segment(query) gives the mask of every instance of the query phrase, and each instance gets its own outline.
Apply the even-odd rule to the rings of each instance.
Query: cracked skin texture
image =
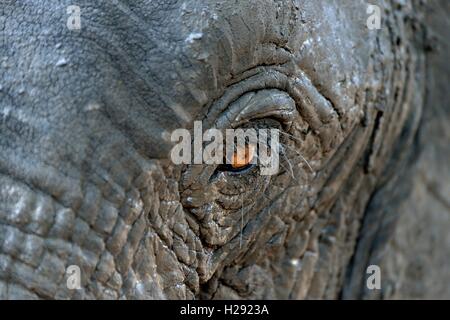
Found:
[[[409,195],[428,191],[410,190],[410,181],[421,172],[413,164],[422,145],[442,134],[430,127],[427,139],[420,135],[424,114],[444,123],[449,111],[432,112],[433,97],[442,95],[443,89],[428,89],[426,79],[435,77],[427,62],[426,11],[447,6],[436,1],[426,6],[420,1],[379,1],[384,13],[382,30],[368,31],[365,1],[278,1],[274,0],[224,1],[138,1],[77,2],[81,9],[81,31],[66,28],[66,8],[71,1],[33,2],[12,1],[1,4],[0,147],[0,299],[257,299],[390,298],[409,296],[402,285],[408,279],[427,290],[428,276],[418,277],[404,262],[415,258],[407,243],[409,220],[399,226],[398,218],[405,219]],[[282,148],[280,173],[272,176],[260,176],[257,167],[238,173],[217,170],[216,166],[196,165],[174,166],[170,161],[170,132],[178,128],[192,128],[194,120],[203,120],[203,128],[280,128]],[[387,265],[388,277],[382,277],[382,291],[365,292],[365,268],[371,263]],[[81,266],[81,290],[67,290],[65,269],[72,264]],[[389,263],[406,251],[409,255],[392,269]],[[424,158],[425,163],[443,163],[438,156]],[[443,34],[448,17],[435,24]],[[433,222],[443,221],[438,208],[434,211]],[[427,181],[439,180],[430,173]]]

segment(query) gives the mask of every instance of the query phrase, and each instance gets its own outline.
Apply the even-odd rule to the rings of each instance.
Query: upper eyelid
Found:
[[[239,106],[241,98],[252,92],[256,92],[270,90],[278,90],[287,94],[295,103],[297,109],[293,112],[298,113],[301,118],[308,122],[313,131],[317,131],[317,133],[324,142],[332,141],[342,136],[342,130],[340,120],[339,109],[327,98],[323,95],[303,71],[298,70],[295,77],[289,76],[279,70],[265,67],[257,73],[234,84],[227,88],[226,92],[210,106],[203,121],[205,127],[230,128],[234,119],[233,114],[237,112],[230,112],[230,109],[242,110],[244,106]],[[321,130],[324,126],[324,124],[328,124],[337,130],[331,133],[326,130]],[[274,114],[275,116],[284,114],[279,111]]]
[[[223,128],[230,127],[230,124],[226,117],[228,113],[228,109],[237,101],[246,94],[252,92],[257,92],[262,90],[277,89],[281,91],[285,91],[285,89],[288,85],[289,80],[287,76],[277,71],[269,69],[270,70],[263,71],[230,86],[223,95],[216,101],[212,105],[209,109],[206,116],[203,120],[205,127],[216,127]]]
[[[298,116],[295,101],[285,92],[275,89],[266,89],[255,92],[246,93],[230,105],[225,114],[220,117],[216,122],[219,127],[225,126],[227,124],[234,128],[246,123],[252,120],[270,117],[277,118],[281,123],[291,121]]]
[[[249,92],[244,94],[231,104],[217,119],[214,124],[214,127],[219,128],[237,128],[253,120],[268,118],[274,118],[283,124],[289,122],[290,122],[299,116],[295,102],[287,93],[277,89],[265,89],[255,92]]]

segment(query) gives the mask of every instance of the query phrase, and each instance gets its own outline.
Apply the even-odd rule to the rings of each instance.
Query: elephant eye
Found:
[[[218,171],[242,172],[254,166],[255,161],[254,161],[257,156],[256,151],[257,148],[255,144],[246,143],[243,147],[236,146],[234,152],[231,156],[231,159],[218,167]]]
[[[252,144],[247,144],[243,147],[237,147],[235,151],[232,156],[231,162],[230,166],[234,169],[241,169],[245,167],[251,163],[255,156],[256,145]]]

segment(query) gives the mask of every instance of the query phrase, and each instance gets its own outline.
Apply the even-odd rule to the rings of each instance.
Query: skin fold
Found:
[[[372,1],[382,8],[382,29],[368,30],[366,1],[228,0],[108,1],[77,1],[81,11],[81,30],[71,30],[66,26],[68,1],[10,1],[0,4],[0,299],[355,299],[450,297],[449,276],[442,253],[449,249],[448,228],[449,198],[448,141],[449,99],[446,93],[450,71],[447,65],[449,6],[446,1]],[[279,174],[262,176],[257,165],[240,172],[223,170],[214,165],[175,165],[170,161],[171,131],[181,128],[192,129],[195,121],[202,121],[203,128],[279,128],[281,146]],[[366,268],[375,264],[382,268],[381,290],[368,290]],[[75,264],[81,269],[81,289],[68,289],[66,268]]]

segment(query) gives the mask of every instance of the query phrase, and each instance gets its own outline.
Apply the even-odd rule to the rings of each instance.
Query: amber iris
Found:
[[[243,147],[237,147],[231,159],[231,167],[234,169],[238,169],[246,166],[250,164],[253,159],[255,155],[256,146],[252,144],[247,144]]]

